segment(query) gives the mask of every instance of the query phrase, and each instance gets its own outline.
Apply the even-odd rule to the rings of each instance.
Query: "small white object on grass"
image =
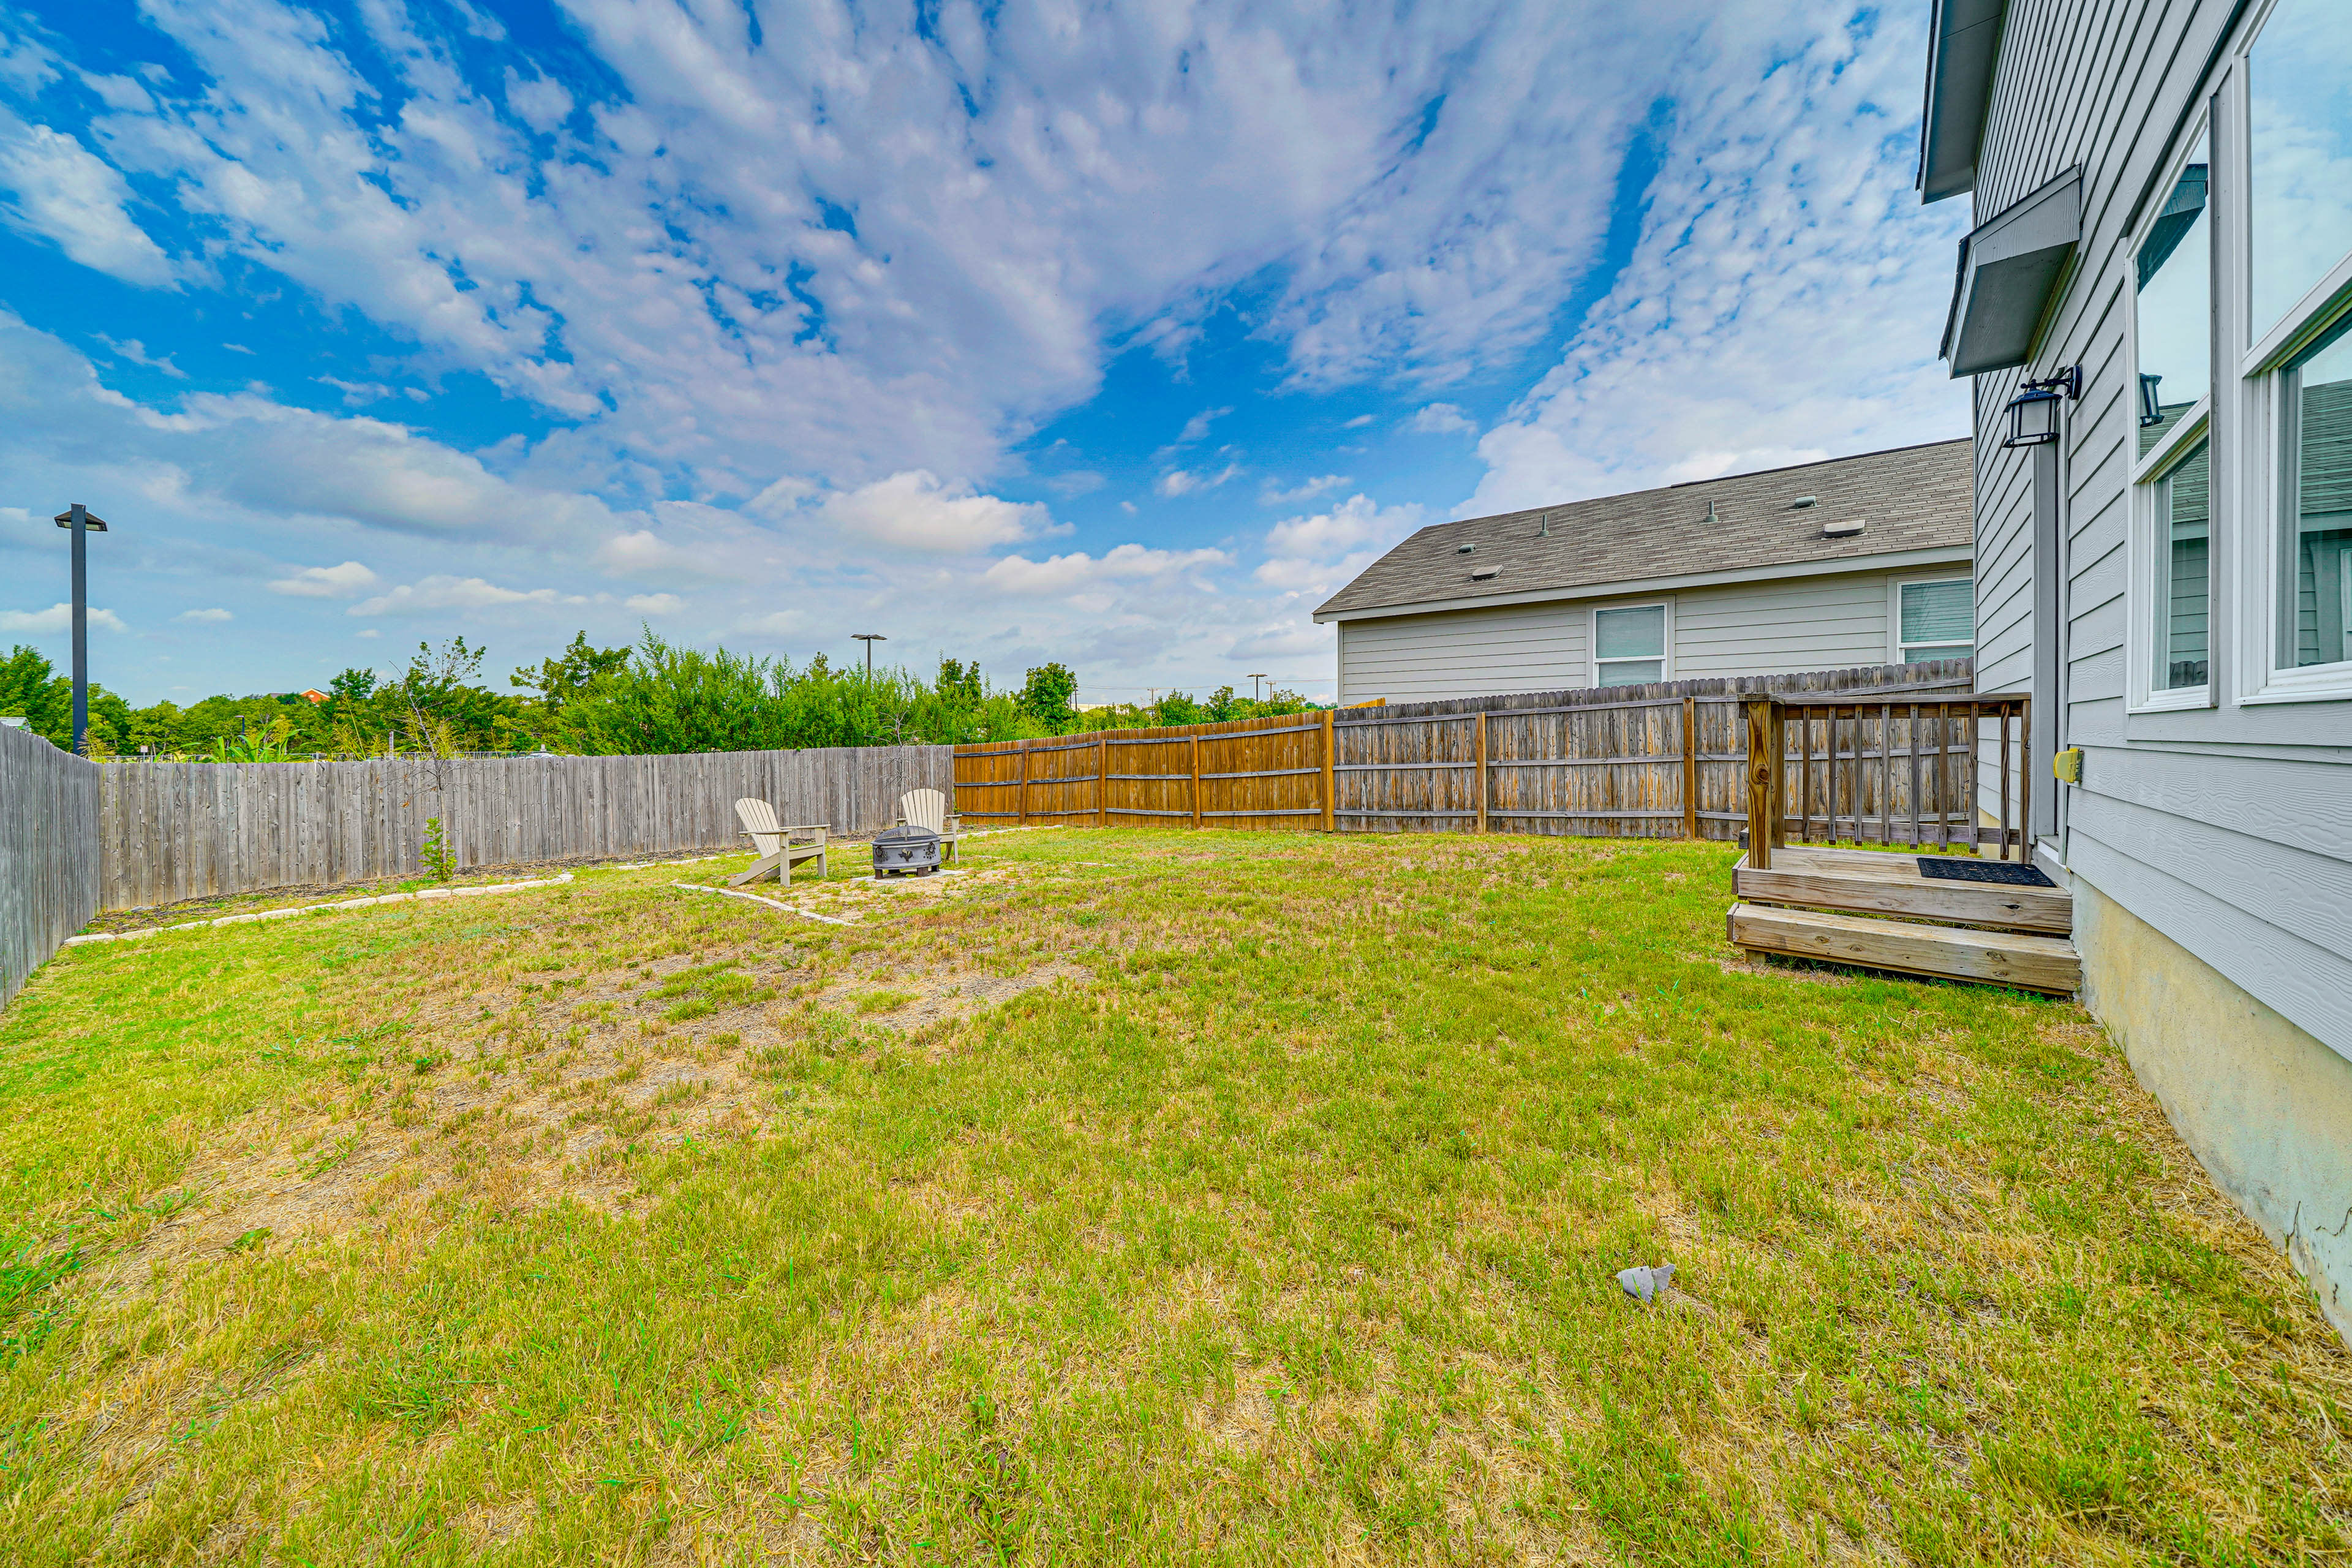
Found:
[[[1626,1293],[1646,1304],[1664,1292],[1672,1279],[1675,1266],[1671,1263],[1654,1267],[1637,1266],[1619,1271],[1615,1278]]]

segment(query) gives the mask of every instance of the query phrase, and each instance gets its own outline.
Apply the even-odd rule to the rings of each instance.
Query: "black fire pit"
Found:
[[[940,868],[941,839],[938,833],[918,826],[898,826],[877,834],[872,843],[875,878],[931,875]]]

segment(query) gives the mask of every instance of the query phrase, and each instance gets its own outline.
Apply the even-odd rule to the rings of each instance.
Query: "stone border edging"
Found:
[[[760,903],[777,910],[823,922],[845,926],[854,926],[863,922],[822,915],[773,900],[731,889],[680,881],[672,883],[673,887],[695,889]]]
[[[230,915],[215,919],[118,932],[88,933],[67,938],[64,946],[139,940],[164,932],[205,929],[290,918],[301,915],[408,901],[477,896],[561,885],[574,880],[572,872],[558,877],[522,882],[467,888],[434,889]]]

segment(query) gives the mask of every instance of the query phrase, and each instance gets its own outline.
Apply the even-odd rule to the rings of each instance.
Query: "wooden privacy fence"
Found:
[[[1372,831],[1489,830],[1613,837],[1736,837],[1749,817],[1747,702],[1752,695],[1901,692],[1895,701],[1967,693],[1973,665],[1961,660],[1769,677],[1712,679],[1279,716],[1220,724],[1103,731],[1091,735],[956,747],[955,796],[960,816],[979,822]],[[1963,797],[1938,794],[1929,806],[1949,821],[1941,842],[1958,842]]]
[[[870,833],[891,824],[900,794],[918,787],[950,788],[952,750],[942,745],[603,757],[538,756],[243,764],[111,763],[91,772],[102,908],[142,908],[186,899],[297,886],[325,886],[421,874],[427,819],[439,818],[457,868],[611,858],[740,847],[734,801],[747,795],[770,800],[793,823],[828,823],[837,834]]]
[[[0,1004],[4,1004],[60,944],[88,923],[99,908],[100,862],[96,829],[100,771],[95,763],[53,747],[38,735],[0,725]]]
[[[1993,846],[1997,857],[2028,859],[2032,770],[2023,765],[2030,709],[2027,696],[1969,694],[1842,700],[1780,695],[1750,696],[1745,700],[1746,753],[1752,759],[1781,758],[1781,766],[1750,763],[1746,830],[1751,868],[1769,869],[1771,847],[1790,842],[1906,844],[1916,848]]]

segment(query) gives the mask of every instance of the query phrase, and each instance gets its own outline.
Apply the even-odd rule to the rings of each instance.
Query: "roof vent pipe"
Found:
[[[1711,523],[1719,522],[1715,500],[1711,498],[1708,502],[1708,509],[1705,521]]]

